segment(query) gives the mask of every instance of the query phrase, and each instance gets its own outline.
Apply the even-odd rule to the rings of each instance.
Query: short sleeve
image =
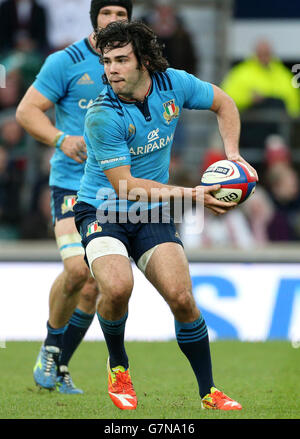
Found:
[[[124,124],[120,116],[113,110],[109,110],[100,106],[90,107],[87,113],[85,121],[85,128],[84,135],[91,147],[102,172],[103,171],[117,167],[131,164],[131,158],[126,140],[126,136]]]
[[[212,84],[201,80],[183,70],[167,69],[170,70],[172,75],[172,81],[175,82],[176,86],[182,90],[184,94],[184,100],[183,107],[190,109],[210,109],[212,105],[213,101],[214,95]]]
[[[68,55],[64,51],[60,51],[50,55],[46,60],[36,78],[33,84],[33,87],[48,99],[54,103],[58,102],[67,93],[68,77],[67,73],[71,65]]]

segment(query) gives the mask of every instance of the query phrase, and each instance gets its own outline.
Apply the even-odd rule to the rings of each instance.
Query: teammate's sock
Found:
[[[189,323],[182,323],[175,320],[175,328],[178,345],[189,361],[196,376],[198,383],[200,396],[203,397],[207,394],[214,385],[212,374],[212,368],[210,352],[209,342],[206,324],[202,316],[200,316],[196,321]]]
[[[66,324],[64,327],[58,328],[57,329],[52,327],[49,323],[49,321],[47,321],[47,336],[44,342],[45,347],[46,346],[57,346],[60,350],[62,346],[62,342],[63,334],[68,326]]]
[[[128,358],[125,349],[124,342],[125,326],[128,315],[127,312],[119,321],[112,321],[106,320],[97,312],[98,319],[104,335],[109,353],[110,365],[111,368],[122,365],[126,369],[129,367],[128,362]]]
[[[77,348],[84,337],[87,331],[91,324],[94,317],[94,313],[90,314],[84,312],[77,308],[74,312],[69,321],[68,326],[63,335],[62,344],[62,352],[61,357],[59,362],[61,366],[62,365],[67,366],[73,354]]]

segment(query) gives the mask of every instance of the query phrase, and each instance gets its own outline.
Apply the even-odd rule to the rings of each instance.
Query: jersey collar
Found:
[[[84,41],[89,51],[95,55],[99,57],[100,55],[95,49],[92,45],[90,41],[90,36],[86,38],[85,37]]]

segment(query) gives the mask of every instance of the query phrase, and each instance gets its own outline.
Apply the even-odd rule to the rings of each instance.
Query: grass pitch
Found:
[[[201,419],[300,419],[300,349],[294,349],[289,342],[276,342],[250,343],[234,341],[217,341],[211,343],[211,350],[215,383],[217,387],[242,404],[244,410],[225,412],[201,410],[196,380],[188,362],[179,349],[175,340],[170,342],[127,342],[126,347],[130,360],[131,376],[139,399],[137,411],[121,411],[113,405],[107,393],[107,377],[106,370],[107,350],[104,342],[82,342],[70,363],[72,377],[77,386],[84,390],[84,395],[61,395],[54,391],[38,390],[33,381],[32,371],[41,343],[35,342],[6,342],[6,349],[0,349],[0,367],[1,371],[0,390],[0,419]]]

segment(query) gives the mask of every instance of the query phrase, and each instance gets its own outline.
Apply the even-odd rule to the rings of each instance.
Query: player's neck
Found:
[[[93,51],[97,53],[98,54],[100,54],[100,50],[96,48],[95,35],[95,33],[93,32],[89,35],[88,40],[88,41]]]
[[[118,97],[125,101],[135,102],[139,102],[143,103],[150,93],[151,92],[152,84],[152,80],[148,72],[144,82],[139,86],[137,86],[132,95],[125,95],[119,94]]]

